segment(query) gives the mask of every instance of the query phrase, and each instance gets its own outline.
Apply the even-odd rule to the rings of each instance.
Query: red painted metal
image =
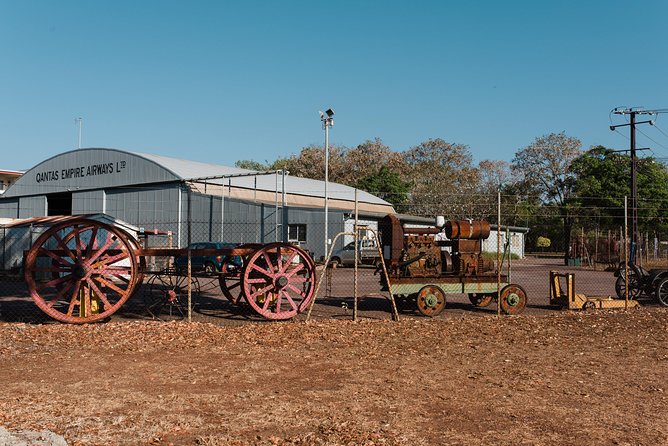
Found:
[[[118,310],[131,295],[140,279],[138,258],[136,251],[136,242],[123,231],[116,227],[92,220],[80,219],[54,225],[43,233],[27,253],[25,261],[25,279],[30,294],[38,307],[47,314],[57,320],[68,323],[85,323],[103,320]]]
[[[261,248],[250,257],[244,266],[242,274],[242,280],[244,296],[252,308],[259,314],[267,319],[278,320],[289,319],[307,309],[310,302],[314,298],[315,284],[315,264],[309,255],[299,247],[283,243],[272,243]]]

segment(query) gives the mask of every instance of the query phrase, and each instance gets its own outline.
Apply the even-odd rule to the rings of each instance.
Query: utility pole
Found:
[[[651,120],[641,121],[636,121],[636,115],[652,115],[657,113],[655,111],[633,108],[615,108],[613,111],[614,114],[630,116],[630,122],[626,124],[611,125],[609,130],[615,130],[617,127],[630,126],[630,160],[631,166],[630,183],[631,195],[630,199],[631,219],[631,237],[630,262],[635,263],[637,244],[639,238],[638,229],[637,185],[637,176],[636,135],[636,125],[648,123],[652,126],[655,122]]]

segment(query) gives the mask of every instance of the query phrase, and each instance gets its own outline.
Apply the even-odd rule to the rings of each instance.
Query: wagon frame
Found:
[[[305,310],[314,296],[315,265],[311,257],[302,249],[289,243],[250,244],[240,245],[234,248],[212,249],[166,248],[142,248],[136,238],[120,227],[81,217],[53,225],[42,234],[24,255],[24,276],[30,296],[41,310],[58,321],[79,324],[104,320],[112,315],[132,296],[147,274],[146,257],[198,256],[223,255],[229,258],[240,255],[244,260],[240,270],[223,269],[218,275],[221,289],[226,298],[236,305],[244,299],[256,313],[267,319],[276,320],[290,319]]]

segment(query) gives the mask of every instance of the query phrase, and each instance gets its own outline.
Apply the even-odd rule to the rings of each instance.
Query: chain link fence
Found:
[[[42,323],[55,320],[43,308],[56,310],[75,319],[100,312],[122,300],[117,310],[99,320],[190,320],[232,325],[266,321],[245,295],[252,292],[256,306],[271,308],[271,293],[253,285],[246,289],[242,272],[252,256],[275,241],[303,250],[282,257],[273,250],[259,256],[259,271],[272,265],[285,271],[284,284],[276,282],[272,286],[285,288],[283,304],[297,306],[295,320],[305,320],[309,307],[306,294],[315,294],[309,318],[318,319],[350,319],[356,317],[384,320],[393,319],[392,298],[383,285],[383,257],[389,259],[379,226],[382,216],[367,212],[356,215],[354,209],[331,207],[326,232],[322,209],[288,207],[284,200],[244,202],[201,195],[180,204],[179,219],[160,210],[173,204],[174,198],[166,195],[162,201],[154,195],[150,201],[124,202],[109,201],[108,213],[89,216],[102,224],[121,228],[130,248],[117,247],[113,234],[102,240],[103,231],[84,226],[72,232],[75,217],[47,217],[7,221],[0,228],[2,255],[0,273],[0,321]],[[646,202],[638,202],[638,221],[635,242],[631,243],[632,224],[622,196],[604,207],[583,201],[565,206],[545,206],[517,195],[492,195],[439,197],[439,202],[423,203],[418,207],[403,206],[399,217],[407,232],[434,226],[434,217],[424,215],[427,210],[443,215],[446,220],[483,219],[491,224],[489,236],[480,242],[479,256],[510,281],[524,288],[527,298],[525,313],[536,314],[558,310],[551,302],[551,270],[574,277],[574,292],[590,297],[624,299],[626,291],[625,277],[629,277],[630,294],[644,305],[656,305],[654,284],[636,284],[643,278],[627,276],[626,259],[638,268],[635,274],[668,269],[668,233],[660,213]],[[480,315],[497,314],[497,305],[473,306],[471,292],[446,292],[443,317],[462,313]],[[90,268],[76,269],[74,258],[90,258],[94,252],[108,250],[107,278],[91,279]],[[296,292],[296,302],[284,302],[310,266],[313,262],[314,279],[309,290]],[[411,298],[396,301],[400,317],[423,317]],[[122,251],[140,252],[134,273]],[[281,262],[287,258],[300,272],[293,278]],[[36,258],[26,275],[26,260],[31,252]],[[422,275],[422,283],[438,283],[437,277]],[[90,280],[91,287],[72,285]],[[35,304],[36,296],[42,299],[41,307]]]

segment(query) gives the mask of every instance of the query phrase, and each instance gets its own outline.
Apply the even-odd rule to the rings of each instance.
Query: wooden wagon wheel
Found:
[[[289,319],[307,309],[310,302],[314,298],[315,284],[315,264],[309,255],[298,247],[283,243],[272,243],[261,248],[252,255],[244,266],[242,274],[242,284],[244,296],[253,309],[259,314],[267,319],[278,320]]]
[[[139,281],[138,262],[134,244],[128,234],[117,228],[94,220],[80,219],[55,225],[42,234],[28,252],[25,261],[25,279],[30,295],[40,309],[55,319],[67,323],[86,323],[101,320],[113,314],[131,295]]]
[[[434,317],[441,313],[445,307],[446,303],[446,298],[445,294],[440,287],[433,285],[426,285],[417,293],[416,300],[418,311],[425,316]]]
[[[527,299],[526,293],[521,286],[514,284],[509,284],[502,289],[500,293],[500,305],[501,309],[505,314],[512,315],[520,314],[524,309],[526,307]]]
[[[144,272],[146,269],[146,259],[142,256],[137,256],[138,273],[135,276],[135,287],[143,282]],[[134,238],[130,233],[119,227],[114,226],[114,229],[120,231],[127,241],[131,244],[133,252],[138,252],[141,248],[139,241]],[[73,231],[66,234],[63,243],[67,245],[75,237],[76,231]],[[103,224],[94,220],[82,219],[78,220],[81,222],[91,223],[90,230],[94,225]],[[57,279],[61,274],[57,271],[52,271],[52,278]],[[52,257],[52,266],[57,266],[58,262]],[[84,227],[82,226],[79,233],[84,230]],[[58,284],[59,288],[63,286],[62,284]]]
[[[492,294],[488,293],[469,293],[468,296],[470,301],[474,306],[479,307],[485,307],[489,306],[493,299],[496,293]]]
[[[188,301],[187,297],[188,285],[188,277],[183,275],[176,275],[166,272],[153,275],[147,282],[143,297],[147,312],[152,318],[165,321],[168,320],[180,320],[187,316],[188,312]],[[199,295],[200,291],[200,287],[198,279],[193,276],[190,280],[191,296]]]
[[[224,296],[235,305],[241,302],[243,295],[243,288],[241,285],[241,274],[243,266],[247,264],[247,262],[251,255],[242,256],[242,265],[234,270],[231,270],[227,261],[223,263],[222,271],[219,277],[219,285]],[[250,249],[257,250],[259,249],[264,245],[253,243],[239,245],[235,249]]]

